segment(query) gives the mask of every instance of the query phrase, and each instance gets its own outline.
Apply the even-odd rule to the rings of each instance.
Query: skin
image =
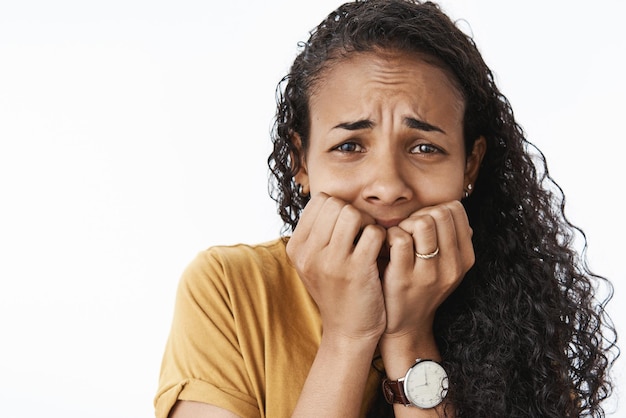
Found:
[[[371,362],[376,346],[380,348],[387,375],[392,379],[403,377],[416,358],[441,359],[431,330],[436,309],[456,287],[474,262],[471,228],[460,200],[468,184],[475,182],[486,145],[483,138],[478,139],[468,156],[465,151],[463,137],[464,100],[446,72],[418,56],[386,51],[374,53],[355,53],[334,63],[322,77],[310,99],[311,130],[301,169],[295,179],[311,197],[287,246],[287,252],[302,280],[319,307],[323,325],[321,344],[293,415],[300,417],[349,417],[358,415]],[[175,418],[189,416],[233,417],[231,413],[212,406],[190,402],[179,402],[171,415]],[[396,417],[437,417],[442,407],[426,410],[395,405],[394,410]],[[417,259],[415,252],[427,254],[438,248],[440,254],[429,260]],[[296,136],[294,142],[301,147],[301,140]]]

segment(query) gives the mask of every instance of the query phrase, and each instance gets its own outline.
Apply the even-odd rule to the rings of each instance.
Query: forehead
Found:
[[[313,88],[310,93],[314,94],[316,90],[326,77],[339,67],[340,68],[360,63],[363,59],[367,61],[374,62],[378,60],[382,62],[414,64],[419,65],[427,64],[441,71],[459,94],[463,95],[463,90],[457,78],[452,70],[439,58],[424,52],[416,51],[405,51],[391,48],[373,47],[373,49],[364,51],[352,51],[340,49],[332,52],[321,67],[318,74],[313,83]]]
[[[329,107],[337,108],[338,105],[343,104],[342,108],[358,114],[359,109],[372,103],[383,104],[392,104],[401,101],[411,107],[414,112],[420,113],[438,110],[452,113],[462,119],[465,105],[465,101],[454,75],[435,59],[427,55],[414,53],[406,53],[394,51],[379,50],[370,52],[352,52],[332,59],[319,76],[310,94],[309,107],[312,113],[327,113]]]

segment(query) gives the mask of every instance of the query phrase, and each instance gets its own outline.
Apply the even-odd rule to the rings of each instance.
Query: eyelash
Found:
[[[340,144],[332,149],[343,153],[351,153],[362,152],[362,150],[361,150],[363,147],[359,144],[355,142],[345,142]],[[349,149],[351,150],[341,149],[345,147],[346,146],[350,146],[353,148],[361,148],[361,149],[357,150],[358,149]]]
[[[415,146],[411,148],[411,153],[418,154],[431,154],[438,153],[442,152],[442,150],[435,146],[431,144],[427,143],[423,143]],[[423,147],[427,147],[431,150],[427,151],[425,151],[421,148],[425,148]],[[415,152],[412,150],[417,150],[415,149],[421,149]]]

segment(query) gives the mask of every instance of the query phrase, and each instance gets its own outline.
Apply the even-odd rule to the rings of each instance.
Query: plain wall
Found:
[[[0,2],[0,403],[4,417],[153,417],[152,406],[164,344],[169,330],[176,286],[182,270],[197,252],[211,245],[263,241],[277,237],[281,226],[272,200],[268,197],[266,164],[275,88],[297,52],[296,45],[339,1],[248,0],[236,2],[119,0],[82,2],[37,0]],[[626,229],[623,217],[626,90],[624,1],[528,1],[446,0],[443,8],[471,31],[528,136],[546,155],[551,173],[567,195],[566,215],[587,233],[590,268],[614,281],[615,296],[609,307],[619,330],[624,331],[626,264],[624,260]],[[625,380],[622,360],[614,368],[619,392]],[[624,402],[617,407],[614,416],[626,416]]]

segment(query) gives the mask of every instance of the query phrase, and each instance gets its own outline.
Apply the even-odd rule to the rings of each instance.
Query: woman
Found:
[[[564,217],[561,191],[549,178],[542,155],[530,146],[471,39],[465,35],[434,4],[400,0],[373,0],[348,3],[331,13],[313,32],[280,86],[273,152],[269,159],[279,211],[291,236],[260,245],[211,248],[198,256],[182,277],[173,324],[164,359],[156,408],[158,417],[309,416],[488,417],[546,417],[603,416],[601,403],[612,391],[606,373],[614,355],[615,331],[592,291],[596,279],[570,244],[578,232]]]

